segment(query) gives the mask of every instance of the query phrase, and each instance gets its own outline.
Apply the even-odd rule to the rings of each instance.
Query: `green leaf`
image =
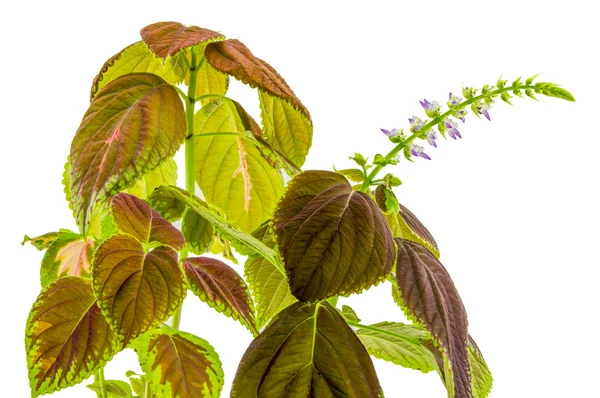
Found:
[[[325,171],[307,171],[298,175],[291,180],[283,197],[278,204],[273,220],[277,243],[280,253],[283,258],[292,294],[301,301],[315,301],[334,296],[356,293],[381,281],[390,273],[396,256],[396,250],[391,231],[383,215],[371,198],[365,193],[354,191],[344,176],[336,173]]]
[[[347,322],[352,323],[359,323],[360,321],[355,311],[350,307],[346,305],[342,305],[342,309],[340,312],[343,317]]]
[[[173,84],[178,84],[182,82],[187,71],[184,63],[176,57],[170,58],[165,63],[159,58],[141,41],[130,45],[119,52],[105,62],[100,71],[94,80],[91,88],[90,101],[105,86],[110,82],[121,76],[132,73],[136,73],[145,72],[154,74],[161,77],[167,82]]]
[[[136,394],[140,397],[145,397],[146,378],[145,375],[139,375],[132,371],[126,372],[126,376],[129,378],[130,384],[135,394]],[[154,396],[154,394],[151,395]]]
[[[87,230],[94,204],[104,202],[109,196],[133,185],[135,180],[173,156],[185,138],[186,125],[183,106],[175,89],[161,78],[155,75],[143,73],[135,73],[119,77],[103,88],[92,102],[72,142],[70,156],[70,189],[76,221],[85,234]]]
[[[181,228],[190,252],[200,255],[208,251],[213,243],[215,235],[214,229],[211,223],[192,210],[187,210],[183,219]]]
[[[396,239],[399,248],[396,271],[396,280],[402,306],[407,316],[425,327],[432,335],[445,351],[453,376],[454,393],[456,398],[470,398],[472,394],[469,372],[470,372],[467,350],[467,316],[464,306],[456,289],[447,271],[431,251],[419,244],[403,239]]]
[[[431,336],[424,330],[417,327],[396,322],[380,322],[380,323],[369,325],[369,329],[363,328],[358,329],[356,333],[369,353],[378,359],[382,359],[404,367],[422,371],[424,373],[437,369],[438,367],[434,356],[429,349],[422,341]]]
[[[279,264],[276,252],[262,243],[261,241],[244,232],[229,222],[225,220],[213,210],[208,208],[205,203],[195,196],[193,197],[186,191],[180,188],[171,186],[162,186],[157,190],[163,195],[171,195],[178,200],[182,201],[191,209],[210,222],[218,232],[229,240],[234,241],[240,246],[245,246],[247,250],[259,253],[270,261],[275,264]]]
[[[154,210],[144,201],[132,195],[124,193],[119,193],[112,198],[111,203],[111,208],[115,223],[118,229],[122,232],[131,235],[141,243],[146,244],[152,242],[156,242],[170,246],[177,250],[184,249],[186,242],[181,232]]]
[[[80,276],[89,278],[91,273],[91,256],[96,244],[93,239],[87,239],[78,234],[72,233],[63,233],[50,245],[43,258],[41,266],[41,286],[45,287],[57,279],[64,276]]]
[[[246,284],[233,268],[219,260],[206,257],[194,257],[181,260],[182,266],[191,290],[199,298],[217,311],[238,321],[255,335],[259,334],[255,324],[254,313],[254,306]]]
[[[177,262],[177,253],[169,246],[160,246],[146,253],[139,242],[132,235],[117,234],[103,242],[98,248],[93,259],[92,274],[94,290],[103,313],[125,346],[140,335],[164,322],[181,304],[186,292],[183,276]]]
[[[166,328],[164,328],[143,337],[136,345],[142,370],[148,375],[152,391],[157,398],[218,398],[224,382],[220,359],[213,347],[206,341],[191,334]]]
[[[223,34],[195,26],[186,27],[179,22],[168,22],[160,22],[149,25],[143,28],[140,33],[143,40],[150,50],[159,57],[165,59],[170,56],[174,55],[181,50],[198,44],[215,40],[220,40],[224,38]]]
[[[46,249],[60,236],[61,236],[62,232],[51,232],[32,238],[24,234],[24,239],[21,244],[23,246],[28,242],[35,247],[40,251]]]
[[[183,215],[187,207],[186,206],[185,202],[176,197],[171,191],[165,189],[161,186],[154,190],[149,196],[147,200],[150,206],[157,211],[166,219],[172,222],[178,221]]]
[[[106,364],[120,349],[117,337],[111,329],[99,309],[89,280],[81,277],[69,276],[57,280],[42,291],[33,306],[27,321],[25,344],[32,397],[53,392],[76,384],[87,378]]]
[[[468,352],[468,358],[471,369],[471,385],[474,396],[474,398],[487,398],[491,391],[493,383],[493,378],[483,356],[472,337],[469,335],[467,348]]]
[[[363,171],[359,169],[354,169],[352,168],[350,169],[334,170],[338,173],[343,175],[350,180],[354,182],[363,182],[365,177]]]
[[[256,325],[258,329],[262,329],[267,323],[281,311],[296,301],[293,295],[291,294],[286,275],[278,270],[272,263],[256,253],[248,257],[244,267],[244,271],[246,279],[252,292],[257,311],[256,320]],[[251,234],[270,248],[275,248],[275,243],[272,228],[270,227],[269,222],[265,222]]]
[[[263,122],[263,127],[269,142],[275,150],[280,152],[298,166],[302,166],[311,146],[313,129],[310,115],[308,111],[296,96],[284,79],[279,75],[275,69],[262,60],[254,56],[246,46],[238,40],[231,39],[225,41],[208,44],[205,51],[206,60],[217,70],[232,76],[242,82],[258,89]]]
[[[399,209],[399,204],[395,195],[392,190],[388,188],[385,184],[380,184],[375,190],[375,200],[380,209],[387,215],[392,214],[398,213]]]
[[[299,302],[285,309],[251,344],[242,358],[232,386],[231,397],[347,397],[359,398],[383,396],[372,362],[367,351],[336,309],[327,303],[319,303],[307,304]]]
[[[107,394],[107,398],[132,398],[132,389],[129,384],[123,381],[119,380],[105,380],[105,390]],[[94,382],[94,383],[87,385],[87,388],[97,393],[101,393],[101,386],[99,381]]]
[[[262,126],[268,141],[274,149],[281,153],[288,158],[296,165],[300,167],[304,164],[307,155],[312,144],[313,125],[310,119],[291,104],[280,98],[271,95],[263,91],[259,91],[259,97],[261,110]]]
[[[205,106],[198,111],[195,117],[194,133],[195,163],[196,179],[208,203],[220,209],[226,216],[228,220],[245,231],[250,232],[270,217],[283,190],[283,179],[280,171],[269,164],[251,142],[242,137],[224,133],[244,133],[246,128],[235,107],[230,101],[217,100]],[[201,136],[207,133],[222,133],[217,135]]]
[[[142,199],[147,199],[154,191],[158,187],[162,185],[175,185],[177,182],[177,165],[174,159],[170,158],[138,179],[133,186],[122,191],[128,193]]]

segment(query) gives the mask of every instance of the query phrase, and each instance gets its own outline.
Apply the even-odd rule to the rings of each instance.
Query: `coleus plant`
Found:
[[[252,54],[243,43],[211,30],[164,21],[141,29],[142,40],[125,48],[105,62],[92,84],[89,107],[72,142],[63,177],[64,189],[79,231],[62,230],[24,239],[45,252],[41,267],[41,292],[30,312],[26,329],[26,353],[32,397],[76,385],[94,374],[96,380],[88,386],[99,397],[219,397],[224,382],[219,356],[207,341],[179,328],[182,302],[188,291],[217,311],[242,323],[255,338],[242,358],[232,384],[231,397],[371,397],[384,396],[370,356],[424,372],[437,371],[451,398],[488,397],[493,378],[469,330],[465,307],[440,257],[435,239],[412,212],[398,201],[392,189],[402,183],[391,172],[381,177],[381,170],[402,160],[431,159],[418,139],[436,148],[439,137],[461,138],[457,120],[464,122],[469,113],[490,119],[490,107],[498,97],[509,104],[512,97],[543,95],[573,101],[572,95],[557,84],[518,79],[462,90],[463,98],[451,93],[445,103],[421,101],[426,117],[411,116],[409,129],[381,129],[394,145],[386,155],[376,154],[371,161],[359,153],[351,157],[358,167],[333,171],[301,169],[311,146],[313,127],[309,112],[274,68]],[[412,324],[384,321],[366,326],[349,306],[337,307],[337,297],[358,293],[387,279],[392,285],[392,297]],[[134,348],[144,374],[126,373],[128,381],[104,380],[103,367],[124,348]],[[226,96],[230,76],[256,89],[260,102],[260,125],[238,102]],[[176,187],[177,169],[173,156],[185,142],[185,189]],[[238,264],[234,252],[247,256],[241,276],[231,262]],[[201,255],[209,252],[220,255],[229,262]],[[283,172],[291,178],[285,187]]]

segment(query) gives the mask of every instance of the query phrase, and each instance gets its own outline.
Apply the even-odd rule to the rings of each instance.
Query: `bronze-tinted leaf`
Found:
[[[93,250],[96,245],[93,239],[87,239],[78,234],[65,232],[60,235],[50,246],[46,252],[42,261],[41,270],[41,283],[43,288],[57,279],[64,276],[80,276],[89,278],[91,273],[91,258]]]
[[[181,83],[185,76],[186,72],[185,63],[177,57],[169,58],[165,63],[153,53],[143,42],[139,41],[128,46],[107,60],[94,80],[91,87],[90,100],[92,100],[99,90],[118,77],[127,74],[145,72],[154,74],[159,76],[169,83],[174,84]]]
[[[405,307],[408,315],[424,326],[440,344],[446,353],[452,370],[455,398],[470,398],[472,394],[467,348],[467,331],[468,325],[466,312],[460,297],[447,271],[431,251],[419,244],[403,239],[396,239],[399,248],[396,272],[397,287],[401,297],[401,302]]]
[[[195,26],[187,27],[180,23],[176,22],[159,22],[147,26],[142,29],[140,33],[145,44],[158,56],[164,59],[175,54],[182,49],[190,47],[194,45],[214,40],[218,40],[224,38],[223,34]]]
[[[375,398],[383,395],[371,360],[365,348],[335,308],[326,303],[305,304],[299,302],[285,309],[251,344],[242,358],[232,386],[232,397],[332,397]]]
[[[116,334],[112,331],[97,305],[90,280],[74,276],[70,276],[59,279],[43,290],[34,304],[28,319],[25,340],[32,396],[49,393],[77,384],[99,369],[118,352],[120,348]]]
[[[213,347],[206,341],[191,334],[166,328],[164,328],[143,337],[136,346],[142,369],[148,376],[152,391],[157,398],[218,398],[224,382],[220,359]]]
[[[439,253],[439,249],[437,244],[435,240],[429,231],[413,213],[407,208],[400,203],[400,215],[404,221],[408,226],[417,236],[430,245]]]
[[[258,334],[255,324],[254,315],[254,306],[249,294],[247,285],[234,269],[219,260],[206,257],[183,258],[182,263],[191,291],[197,296],[216,310],[234,319],[238,320],[254,334]]]
[[[288,102],[301,111],[310,121],[310,116],[307,109],[305,108],[286,82],[271,66],[264,61],[254,56],[246,46],[238,40],[234,39],[230,39],[219,42],[211,43],[206,47],[205,54],[207,61],[217,70],[232,76],[246,84],[259,89]]]
[[[258,89],[261,106],[264,129],[273,148],[281,153],[299,166],[303,164],[312,142],[312,133],[313,129],[310,114],[283,78],[266,62],[254,56],[246,46],[238,40],[231,39],[225,41],[208,44],[205,51],[206,60],[217,70],[230,75],[246,84]]]
[[[177,263],[177,253],[169,246],[160,246],[146,253],[139,242],[131,235],[117,234],[103,242],[98,248],[94,256],[92,271],[93,285],[100,307],[122,343],[126,345],[138,336],[167,320],[170,315],[181,305],[186,291],[182,274]]]
[[[286,275],[278,270],[272,263],[259,254],[252,252],[249,256],[244,266],[244,270],[245,276],[253,296],[257,311],[256,320],[257,329],[261,329],[265,325],[282,310],[297,301],[290,291]],[[272,229],[269,220],[257,228],[252,234],[256,238],[260,240],[270,248],[275,248],[275,242]]]
[[[183,105],[175,89],[161,78],[155,75],[144,73],[135,73],[119,77],[102,89],[90,105],[72,142],[70,156],[70,190],[77,224],[86,232],[94,205],[98,202],[102,202],[112,195],[134,184],[136,179],[174,155],[184,139],[186,127]]]
[[[336,173],[325,171],[306,171],[293,178],[278,205],[274,217],[274,225],[278,247],[284,261],[292,294],[301,301],[313,301],[340,295],[346,295],[360,291],[381,281],[390,273],[396,256],[396,250],[391,231],[383,215],[369,196],[361,192],[354,191],[344,176]]]
[[[144,201],[132,195],[124,193],[119,193],[112,198],[111,203],[111,208],[115,223],[120,231],[134,236],[140,243],[158,242],[172,247],[178,250],[185,248],[185,240],[181,232],[154,210]]]

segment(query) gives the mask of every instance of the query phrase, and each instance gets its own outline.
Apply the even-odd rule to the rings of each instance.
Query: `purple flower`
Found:
[[[488,111],[490,108],[489,104],[488,104],[484,102],[478,102],[476,106],[477,108],[477,110],[480,115],[484,115],[488,120],[491,120]]]
[[[437,135],[435,131],[434,130],[430,130],[428,133],[427,138],[427,142],[432,146],[437,148],[437,142],[436,144]]]
[[[411,129],[414,131],[418,131],[420,128],[424,126],[425,122],[418,117],[417,116],[413,116],[413,117],[408,119],[411,125]]]
[[[434,101],[430,103],[428,100],[424,99],[424,100],[419,102],[424,109],[426,114],[430,117],[434,117],[438,115],[440,107],[442,107],[436,102],[438,101]]]
[[[449,93],[449,98],[447,102],[447,103],[449,107],[453,107],[459,104],[462,100],[462,98],[452,94],[453,93]]]
[[[412,143],[410,149],[410,154],[415,157],[421,157],[428,160],[432,160],[431,159],[424,151],[424,147]]]
[[[446,119],[445,123],[444,124],[450,137],[456,140],[458,136],[458,138],[462,138],[461,134],[460,133],[457,129],[457,123],[450,119]]]
[[[401,133],[399,129],[394,129],[388,130],[381,128],[383,129],[379,129],[388,137],[394,137]]]
[[[464,109],[459,109],[461,110],[456,111],[455,116],[456,117],[462,121],[464,124],[465,120],[465,116],[469,113]]]

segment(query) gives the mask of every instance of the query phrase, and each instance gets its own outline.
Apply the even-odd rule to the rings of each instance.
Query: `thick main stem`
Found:
[[[430,129],[448,117],[452,115],[453,112],[463,109],[473,103],[486,98],[492,97],[507,91],[531,89],[535,89],[535,85],[529,84],[523,84],[516,87],[511,86],[507,86],[500,89],[493,90],[479,95],[462,102],[451,109],[433,119],[422,127],[420,128],[418,133],[414,133],[405,140],[399,143],[386,155],[384,164],[396,157],[400,152],[416,138],[420,135],[426,134]],[[371,183],[383,167],[382,164],[377,164],[361,185],[360,191],[368,192]]]
[[[185,173],[186,189],[191,195],[195,195],[195,177],[194,138],[194,126],[196,86],[198,71],[201,63],[197,64],[196,54],[191,50],[191,64],[189,72],[189,80],[187,100],[185,102],[185,109],[187,126],[185,146]],[[180,324],[182,307],[180,306],[174,313],[171,326],[178,331]],[[181,258],[185,258],[189,254],[186,247],[181,252]]]
[[[97,382],[100,386],[100,392],[97,393],[97,397],[100,398],[107,398],[107,393],[104,376],[104,368],[101,368],[95,373],[94,378],[95,382]]]

